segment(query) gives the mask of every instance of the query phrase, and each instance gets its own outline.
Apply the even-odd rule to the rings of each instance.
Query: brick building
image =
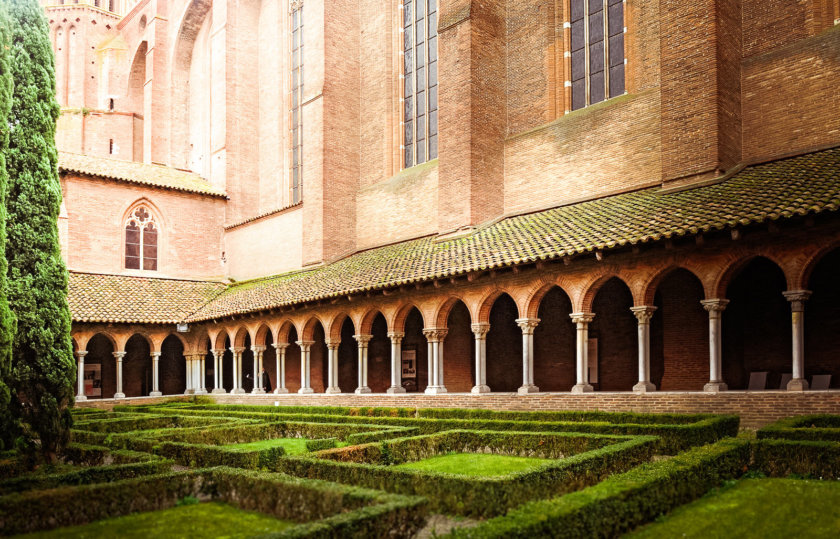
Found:
[[[44,3],[56,53],[57,93],[62,109],[57,138],[65,205],[60,224],[68,266],[81,397],[113,397],[188,393],[263,392],[252,376],[264,365],[276,393],[452,393],[625,392],[840,388],[840,9],[840,0],[171,0],[48,2]]]

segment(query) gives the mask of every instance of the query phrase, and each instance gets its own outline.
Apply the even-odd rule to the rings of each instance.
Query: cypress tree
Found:
[[[57,223],[62,195],[57,171],[56,124],[60,109],[55,97],[55,68],[47,21],[38,0],[4,0],[8,7],[11,22],[10,59],[13,84],[9,144],[6,155],[9,184],[7,203],[7,227],[8,297],[10,306],[18,321],[13,341],[11,382],[13,411],[22,422],[23,439],[30,441],[30,448],[39,443],[42,456],[50,463],[68,442],[71,422],[69,407],[73,404],[75,371],[70,334],[70,317],[67,299],[68,273],[61,257]]]
[[[8,146],[9,126],[8,117],[11,105],[12,85],[9,57],[9,21],[5,3],[0,3],[0,449],[10,448],[18,430],[17,423],[10,409],[11,395],[8,383],[11,371],[11,343],[15,328],[14,318],[9,308],[6,287],[7,262],[5,255],[6,233],[6,197],[8,181],[4,154]]]

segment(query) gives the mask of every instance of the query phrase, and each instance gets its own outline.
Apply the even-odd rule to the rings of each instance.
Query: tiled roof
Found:
[[[182,321],[208,302],[225,288],[224,284],[213,282],[164,279],[70,272],[68,296],[73,322],[84,322],[147,323],[172,324]]]
[[[729,179],[720,183],[669,193],[655,187],[505,219],[465,237],[439,242],[432,237],[423,238],[361,252],[320,268],[232,285],[189,317],[191,321],[199,321],[383,288],[503,266],[549,259],[761,222],[840,209],[840,147],[762,164],[748,166]]]
[[[63,152],[59,152],[58,166],[60,171],[108,178],[123,181],[188,192],[221,197],[226,197],[224,191],[212,186],[197,174],[165,166],[135,162]]]

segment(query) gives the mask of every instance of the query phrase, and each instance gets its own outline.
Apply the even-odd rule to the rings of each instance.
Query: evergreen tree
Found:
[[[8,304],[6,280],[7,264],[5,255],[6,233],[6,197],[8,181],[4,154],[8,146],[8,117],[11,105],[12,89],[12,77],[10,72],[9,51],[9,21],[5,3],[0,3],[0,449],[9,449],[18,431],[17,423],[10,409],[11,395],[8,383],[11,371],[11,344],[15,329],[15,321]]]
[[[38,0],[2,0],[7,4],[11,23],[10,58],[13,85],[9,142],[6,157],[9,185],[7,201],[7,227],[8,297],[10,306],[18,321],[13,341],[11,383],[13,412],[22,420],[24,440],[39,442],[42,455],[49,463],[67,443],[72,422],[69,409],[74,400],[75,367],[70,336],[70,317],[67,299],[68,275],[61,257],[57,223],[62,195],[57,170],[55,132],[59,109],[55,96],[54,60],[46,17]]]

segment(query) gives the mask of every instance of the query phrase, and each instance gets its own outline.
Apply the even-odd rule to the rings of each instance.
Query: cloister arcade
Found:
[[[659,264],[614,265],[599,261],[587,265],[541,264],[497,271],[480,278],[403,288],[387,294],[359,295],[304,307],[241,315],[227,320],[192,323],[186,334],[155,326],[74,324],[74,341],[79,367],[79,396],[83,399],[85,365],[101,366],[101,398],[188,393],[265,393],[259,374],[264,367],[274,393],[439,393],[636,391],[708,391],[759,389],[805,390],[816,375],[825,388],[840,388],[840,249],[836,246],[782,256],[760,247],[715,251],[707,256],[660,256]],[[761,387],[751,386],[755,373],[760,374]]]

